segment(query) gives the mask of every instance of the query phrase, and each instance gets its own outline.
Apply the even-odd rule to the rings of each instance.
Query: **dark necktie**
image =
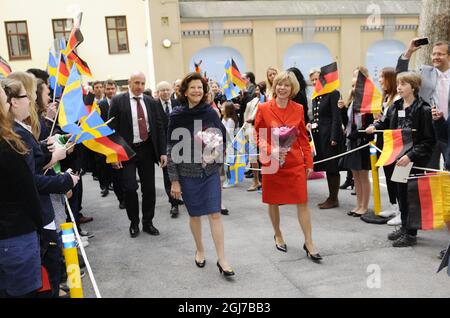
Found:
[[[167,100],[165,103],[165,111],[168,116],[169,116],[170,112],[169,106]]]
[[[143,142],[147,140],[148,138],[148,134],[146,122],[145,118],[144,111],[140,102],[140,98],[138,97],[133,97],[133,99],[135,99],[137,103],[137,111],[138,121],[139,133],[140,137]]]

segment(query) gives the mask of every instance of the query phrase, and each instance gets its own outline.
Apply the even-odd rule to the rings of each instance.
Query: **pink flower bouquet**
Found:
[[[287,153],[289,152],[292,145],[297,138],[299,134],[297,127],[289,127],[283,126],[278,128],[274,128],[272,131],[274,137],[279,139],[278,140],[279,148],[279,152],[282,153],[282,152]],[[283,167],[285,160],[283,159],[281,160],[280,161],[280,167]]]
[[[202,165],[204,168],[207,164],[212,163],[219,157],[221,148],[220,148],[223,144],[223,136],[212,130],[207,130],[203,131],[200,131],[196,134],[195,139],[198,142],[202,144]]]

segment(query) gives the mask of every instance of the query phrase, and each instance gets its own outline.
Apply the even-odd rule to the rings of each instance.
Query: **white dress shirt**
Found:
[[[447,119],[449,114],[448,113],[449,109],[448,108],[448,102],[450,86],[450,69],[445,72],[441,72],[440,70],[436,69],[438,74],[437,83],[434,99],[440,111],[444,113],[444,118]]]
[[[173,109],[171,104],[171,100],[170,99],[167,101],[169,110],[169,114],[171,113]],[[164,112],[166,112],[166,101],[165,101],[161,99],[160,99],[163,109]]]
[[[137,102],[134,98],[134,97],[138,97],[140,99],[140,103],[143,109],[144,114],[146,123],[147,130],[148,132],[150,131],[149,127],[149,123],[147,111],[143,96],[145,95],[141,94],[140,96],[134,96],[131,91],[129,92],[130,98],[131,112],[132,116],[133,128],[133,143],[139,143],[144,141],[140,138],[140,137],[138,121],[137,106]],[[149,139],[150,137],[150,132],[149,134]]]

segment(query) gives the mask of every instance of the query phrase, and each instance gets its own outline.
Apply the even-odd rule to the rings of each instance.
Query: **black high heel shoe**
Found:
[[[308,258],[309,256],[314,262],[318,262],[322,260],[323,259],[319,253],[313,254],[310,253],[306,246],[306,244],[304,244],[303,248],[306,252]]]
[[[219,261],[217,261],[217,266],[219,269],[220,274],[223,274],[225,276],[234,276],[235,274],[235,272],[233,270],[225,271],[221,266],[219,263]]]
[[[352,191],[354,188],[354,180],[350,180],[346,179],[346,180],[339,188],[343,190],[345,190],[349,188],[350,187]]]
[[[281,251],[287,253],[287,245],[285,244],[277,244],[276,240],[276,236],[274,236],[275,244],[276,248]]]
[[[196,251],[195,256],[195,258],[194,258],[196,266],[200,268],[201,268],[205,267],[206,263],[206,260],[200,261],[202,262],[197,261],[196,257],[197,253]]]

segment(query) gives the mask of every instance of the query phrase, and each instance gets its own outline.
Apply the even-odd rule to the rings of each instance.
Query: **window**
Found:
[[[16,21],[12,22],[5,22],[6,31],[7,37],[8,48],[10,60],[31,59],[31,54],[30,49],[28,32],[27,25],[27,21]]]
[[[108,41],[109,53],[112,54],[125,53],[129,53],[129,48],[127,30],[126,16],[116,16],[114,17],[106,17],[106,22]]]
[[[73,25],[73,19],[53,19],[52,21],[53,29],[54,39],[59,39],[64,37],[66,41],[68,41]]]

